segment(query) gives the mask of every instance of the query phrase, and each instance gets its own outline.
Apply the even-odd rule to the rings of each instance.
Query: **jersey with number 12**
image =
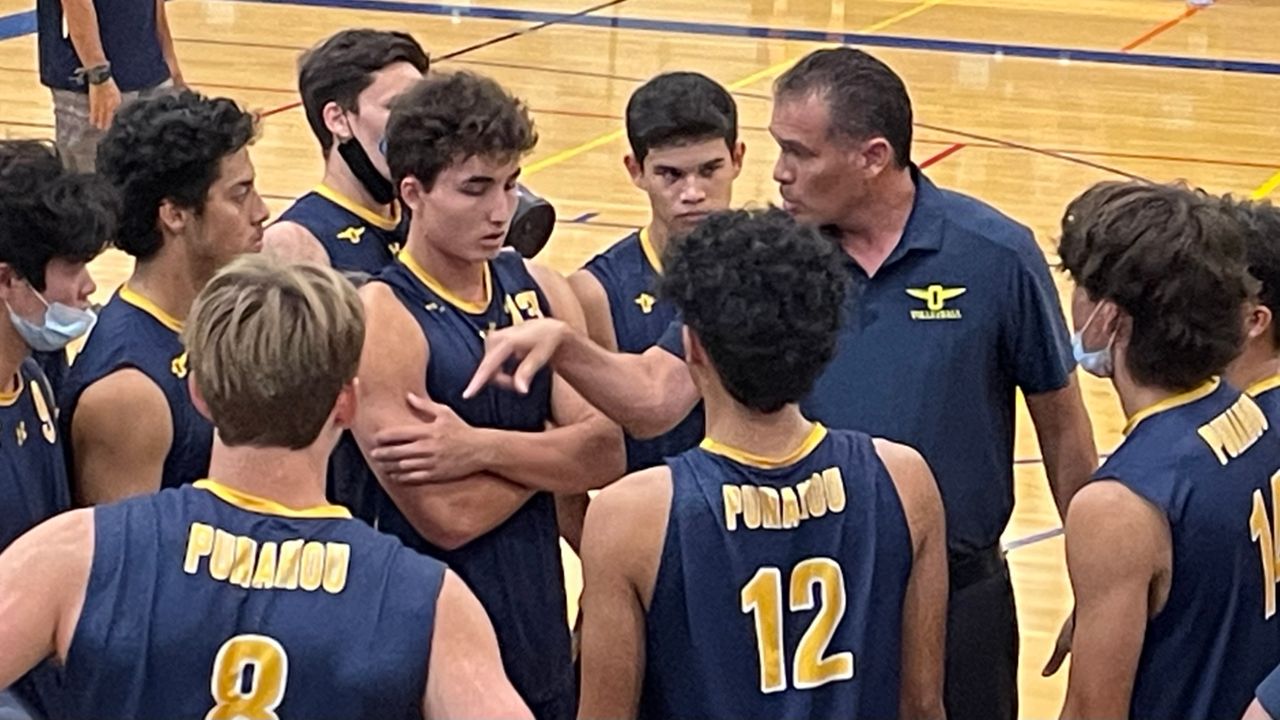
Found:
[[[228,720],[420,718],[436,604],[445,566],[413,552],[333,505],[297,511],[205,479],[189,486],[96,508],[93,560],[83,608],[67,656],[65,682],[68,717],[118,718],[198,718]]]
[[[896,718],[899,703],[902,607],[913,556],[909,530],[897,490],[867,435],[815,427],[807,440],[791,457],[769,460],[710,441],[668,461],[672,474],[673,496],[666,537],[646,623],[646,667],[641,703],[642,718]]]

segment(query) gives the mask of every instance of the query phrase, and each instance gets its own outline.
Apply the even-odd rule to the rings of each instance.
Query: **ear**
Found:
[[[193,218],[193,213],[188,209],[180,207],[168,198],[162,201],[158,210],[158,220],[164,233],[175,236],[182,235],[186,228]]]
[[[336,142],[342,142],[353,138],[353,133],[345,110],[335,102],[331,101],[322,108],[321,115],[325,126],[334,137]]]
[[[416,209],[423,200],[428,191],[415,176],[407,176],[400,182],[400,199],[412,209]]]
[[[1251,306],[1246,317],[1246,333],[1248,341],[1262,336],[1270,334],[1274,317],[1270,308],[1260,304]]]
[[[23,281],[14,267],[7,263],[0,263],[0,297],[7,301],[9,294],[15,290],[15,286]]]
[[[623,161],[626,169],[634,186],[642,190],[646,189],[640,184],[643,176],[643,165],[631,154],[626,154]]]
[[[894,152],[887,139],[876,137],[863,143],[860,153],[862,157],[862,162],[869,174],[879,175],[894,164]]]
[[[193,405],[199,414],[211,423],[213,422],[207,403],[200,391],[193,371],[189,371],[187,377],[187,383],[190,397]]]
[[[682,338],[685,348],[685,360],[691,365],[700,365],[704,366],[709,364],[709,359],[705,349],[696,333],[690,329],[687,324],[682,327]]]
[[[739,140],[731,150],[731,160],[734,170],[734,176],[735,180],[740,175],[743,165],[745,154],[745,143]]]
[[[346,429],[353,427],[356,418],[358,403],[358,379],[354,378],[341,388],[336,399],[333,413],[334,421],[338,427]]]

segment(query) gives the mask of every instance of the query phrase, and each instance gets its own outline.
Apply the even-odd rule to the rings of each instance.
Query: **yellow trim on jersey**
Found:
[[[398,201],[393,201],[391,205],[393,213],[391,218],[385,217],[362,206],[355,200],[335,189],[322,183],[314,189],[315,193],[353,214],[365,222],[384,230],[395,230],[401,222],[401,207]]]
[[[183,329],[183,322],[170,315],[149,299],[135,291],[126,284],[121,286],[118,294],[121,300],[142,310],[171,330],[177,333],[181,333]]]
[[[488,308],[492,300],[492,288],[491,267],[487,261],[484,267],[484,300],[479,303],[465,301],[446,288],[434,278],[406,251],[402,251],[397,257],[413,274],[426,287],[446,302],[469,314],[483,314]]]
[[[294,518],[327,518],[350,519],[352,516],[346,508],[334,505],[325,505],[301,509],[290,508],[271,500],[248,494],[224,485],[212,479],[203,479],[194,483],[193,487],[209,492],[226,502],[239,508],[250,512]]]
[[[653,246],[650,239],[648,226],[639,231],[639,242],[645,257],[655,272],[661,275],[663,271],[662,259]]]
[[[797,448],[783,457],[771,458],[762,456],[721,443],[708,437],[700,443],[700,448],[708,452],[725,457],[738,463],[763,469],[772,469],[785,467],[796,463],[808,456],[827,436],[828,430],[820,423],[813,423],[810,433]]]
[[[1162,400],[1136,413],[1130,417],[1123,431],[1125,435],[1130,434],[1140,422],[1162,412],[1200,400],[1218,389],[1221,382],[1219,378],[1215,377],[1194,389]]]
[[[14,381],[16,384],[16,389],[9,391],[0,391],[0,407],[9,407],[14,405],[21,396],[26,384],[22,376],[20,371],[14,375]]]
[[[1280,388],[1280,373],[1259,381],[1249,386],[1245,391],[1246,394],[1255,398],[1264,393],[1275,389]]]

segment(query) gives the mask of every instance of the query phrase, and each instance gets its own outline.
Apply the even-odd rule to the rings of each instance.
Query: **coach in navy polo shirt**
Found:
[[[947,514],[951,588],[947,635],[946,701],[949,720],[1011,720],[1017,716],[1017,632],[1012,589],[998,540],[1012,512],[1015,389],[1022,388],[1039,438],[1051,489],[1061,512],[1097,465],[1096,449],[1075,376],[1069,336],[1048,267],[1029,230],[977,200],[935,187],[910,161],[912,112],[903,82],[883,63],[860,51],[844,48],[811,53],[777,81],[771,131],[781,150],[774,172],[786,207],[797,219],[824,227],[844,248],[859,291],[852,294],[836,355],[804,405],[806,413],[832,427],[860,430],[914,446],[922,452],[938,480]],[[548,362],[589,400],[635,436],[661,433],[682,419],[698,398],[683,361],[679,327],[671,328],[660,345],[639,355],[610,354],[555,320],[540,320],[489,335],[486,357],[471,388],[497,374],[508,356],[525,358],[510,380],[519,391],[537,366]]]

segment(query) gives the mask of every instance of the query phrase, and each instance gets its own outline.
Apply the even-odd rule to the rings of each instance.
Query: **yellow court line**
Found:
[[[1278,188],[1280,188],[1280,171],[1279,171],[1255,190],[1251,195],[1251,199],[1256,200],[1260,200],[1265,198],[1272,194]]]
[[[574,158],[580,155],[612,142],[624,136],[626,130],[620,129],[599,136],[576,146],[571,147],[536,162],[530,163],[523,168],[522,175],[526,177]],[[897,14],[856,31],[862,34],[875,33],[910,18],[948,0],[925,0],[919,4]],[[799,59],[790,59],[755,72],[726,86],[732,91],[739,90],[763,79],[779,75],[795,63]]]

